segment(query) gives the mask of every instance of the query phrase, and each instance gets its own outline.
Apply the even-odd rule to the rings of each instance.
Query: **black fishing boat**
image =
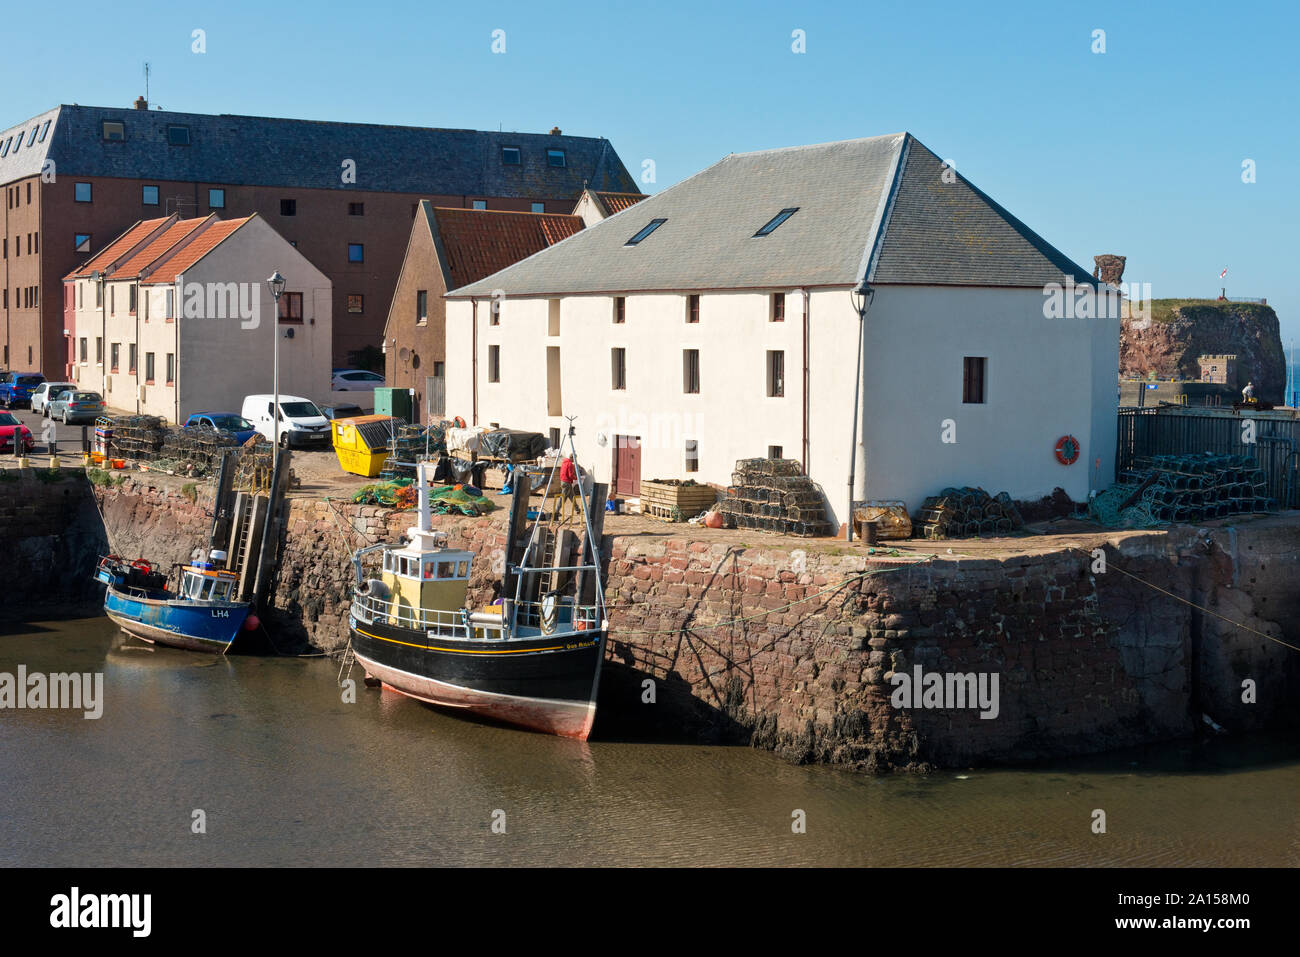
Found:
[[[593,548],[590,496],[578,484],[570,501],[557,503],[547,488],[517,563],[506,560],[499,597],[491,604],[468,608],[468,588],[475,554],[447,547],[446,534],[430,529],[429,462],[417,466],[418,524],[408,530],[405,544],[383,544],[360,550],[354,555],[356,582],[350,610],[350,655],[386,687],[434,705],[460,710],[534,730],[586,740],[593,725],[607,623],[599,567],[599,548]],[[528,468],[515,468],[515,496],[507,542],[523,539],[521,516],[527,517]],[[564,562],[576,536],[562,527],[560,504],[570,504],[583,533],[581,552],[572,565]],[[371,553],[383,553],[379,578],[365,578],[362,561]]]

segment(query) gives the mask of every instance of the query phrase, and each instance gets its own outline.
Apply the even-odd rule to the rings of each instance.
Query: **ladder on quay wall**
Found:
[[[268,510],[268,497],[249,492],[238,492],[234,506],[230,536],[228,568],[238,576],[240,599],[251,597],[261,544],[262,532]]]

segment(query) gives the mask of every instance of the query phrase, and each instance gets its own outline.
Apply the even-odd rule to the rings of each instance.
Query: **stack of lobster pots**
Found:
[[[729,527],[750,528],[801,537],[812,537],[830,535],[830,526],[826,518],[825,501],[822,491],[804,474],[798,460],[754,458],[738,460],[732,476],[732,483],[719,510]]]
[[[984,489],[967,487],[956,488],[948,487],[938,495],[926,498],[921,509],[918,524],[924,537],[930,539],[969,537],[1009,533],[1022,527],[1024,522],[1009,494],[1003,491],[992,497]]]
[[[163,418],[150,415],[126,415],[113,418],[111,424],[111,453],[127,458],[150,460],[157,457],[163,446],[166,434],[166,427]]]

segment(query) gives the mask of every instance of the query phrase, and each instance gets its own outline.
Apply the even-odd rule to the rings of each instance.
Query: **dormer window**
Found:
[[[518,147],[502,147],[502,161],[503,165],[521,165],[521,149]]]
[[[168,145],[177,146],[186,146],[190,145],[190,131],[188,126],[178,125],[168,125],[166,132]]]
[[[101,123],[102,129],[102,137],[105,141],[118,142],[124,141],[125,137],[124,124],[120,121],[112,121],[106,120]]]
[[[638,244],[644,240],[660,226],[666,222],[666,218],[655,218],[628,240],[625,245],[629,246],[633,246]]]
[[[763,237],[769,235],[785,222],[788,218],[798,211],[798,207],[793,208],[787,208],[782,210],[755,233],[753,238]]]
[[[561,168],[566,167],[566,158],[564,150],[560,149],[547,149],[547,160],[548,166]]]

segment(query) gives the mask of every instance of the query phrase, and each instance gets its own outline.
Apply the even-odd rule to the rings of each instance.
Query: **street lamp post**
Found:
[[[851,543],[853,538],[854,504],[858,450],[861,439],[859,433],[860,394],[863,382],[865,325],[866,315],[874,295],[865,277],[859,286],[851,292],[851,298],[859,317],[857,357],[854,375],[855,389],[853,408],[853,434],[848,479],[848,517],[846,540]]]
[[[266,280],[273,297],[273,316],[272,320],[273,338],[273,389],[274,393],[273,412],[273,427],[274,443],[278,449],[280,438],[279,372],[278,356],[280,335],[278,325],[278,304],[283,293],[286,282],[284,277],[277,270]]]

